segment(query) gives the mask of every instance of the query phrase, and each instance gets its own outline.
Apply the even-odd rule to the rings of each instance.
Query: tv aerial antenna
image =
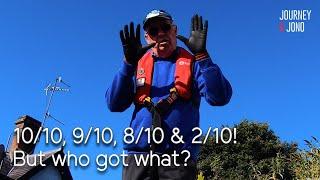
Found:
[[[43,128],[46,121],[50,118],[63,125],[65,124],[61,121],[60,121],[51,115],[49,111],[52,103],[53,96],[55,93],[56,92],[69,92],[70,90],[70,85],[63,81],[61,76],[60,76],[56,78],[54,83],[52,86],[52,83],[49,83],[44,90],[47,97],[48,96],[49,96],[49,100],[47,102],[45,111],[42,123],[41,124],[41,129]],[[11,133],[7,141],[7,144],[5,149],[8,149],[9,145],[9,140],[10,142],[13,133]],[[2,150],[2,146],[0,146],[0,154]],[[40,137],[39,136],[37,141],[40,141]],[[1,161],[0,167],[2,166],[2,162]]]
[[[41,124],[41,131],[45,126],[45,124],[48,119],[52,119],[61,124],[64,125],[64,123],[56,118],[50,114],[50,108],[52,104],[53,96],[56,92],[69,92],[70,90],[70,85],[63,81],[61,76],[60,76],[56,78],[54,83],[49,83],[44,90],[47,97],[49,96],[49,99],[47,100],[46,107],[42,123]],[[40,137],[38,137],[38,141],[40,141]],[[65,140],[65,138],[63,138],[63,143]]]
[[[42,127],[43,127],[46,121],[50,118],[63,125],[65,124],[61,121],[60,121],[51,115],[49,111],[52,103],[53,95],[57,92],[69,92],[70,90],[70,85],[63,81],[61,76],[60,76],[58,77],[57,77],[54,83],[49,83],[44,90],[47,97],[48,96],[49,96],[49,100],[47,102],[45,111],[44,116],[42,123]]]

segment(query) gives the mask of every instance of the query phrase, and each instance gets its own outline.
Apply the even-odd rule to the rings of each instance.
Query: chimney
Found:
[[[12,139],[12,142],[9,152],[11,159],[12,160],[14,156],[14,151],[18,150],[22,150],[23,151],[27,154],[32,154],[34,151],[36,144],[33,143],[36,136],[40,127],[41,127],[41,122],[27,115],[21,117],[16,121],[15,125],[16,125],[15,129],[18,128],[19,128],[19,144],[17,138],[17,134],[15,133]],[[31,142],[32,143],[26,144],[28,143],[23,142],[22,137],[22,133],[23,129],[27,128],[27,127],[31,129],[32,130],[33,138]],[[29,130],[26,130],[24,134],[24,139],[27,141],[29,141],[31,137],[31,134]]]

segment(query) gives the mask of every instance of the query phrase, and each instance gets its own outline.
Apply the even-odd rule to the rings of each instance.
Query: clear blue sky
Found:
[[[67,137],[68,143],[66,149],[76,154],[90,153],[91,163],[88,168],[70,167],[74,179],[121,179],[121,168],[109,169],[103,173],[97,173],[94,161],[97,154],[103,153],[107,154],[118,153],[122,151],[121,139],[123,130],[129,123],[132,111],[132,107],[123,113],[113,113],[109,112],[104,101],[104,93],[122,63],[123,53],[118,33],[123,25],[132,21],[141,22],[148,11],[155,8],[164,9],[172,14],[181,34],[188,36],[191,16],[197,12],[209,21],[209,31],[207,47],[214,62],[218,64],[232,84],[234,92],[231,102],[225,107],[210,107],[204,100],[201,105],[201,128],[216,127],[223,125],[232,125],[245,118],[261,122],[267,122],[283,141],[298,142],[303,148],[303,140],[314,136],[320,138],[319,113],[320,93],[320,56],[319,45],[320,15],[319,10],[320,2],[315,0],[295,1],[290,0],[234,1],[211,0],[175,1],[170,0],[156,1],[151,0],[137,1],[82,0],[30,1],[0,1],[0,77],[1,81],[0,106],[1,133],[0,143],[6,144],[7,139],[14,128],[13,123],[21,115],[27,114],[42,121],[46,98],[43,90],[50,81],[61,75],[71,86],[71,92],[56,94],[51,112],[56,118],[64,122],[65,126],[49,120],[46,126],[51,127],[59,126]],[[119,143],[117,147],[97,145],[91,141],[88,145],[74,146],[71,142],[71,130],[77,126],[84,128],[93,127],[111,127]],[[305,22],[305,33],[283,33],[279,31],[279,17],[283,9],[312,9],[311,20]],[[42,150],[53,148],[40,146]]]

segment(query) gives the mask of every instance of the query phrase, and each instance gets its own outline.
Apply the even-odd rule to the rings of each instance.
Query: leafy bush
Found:
[[[295,154],[293,154],[291,158],[295,174],[298,180],[299,179],[320,179],[320,149],[319,142],[315,137],[311,137],[314,139],[311,141],[305,140],[309,149],[308,151],[304,150],[299,150],[299,153]]]
[[[267,123],[261,123],[249,122],[248,120],[244,120],[239,124],[232,127],[237,129],[237,133],[236,137],[237,143],[233,143],[225,144],[220,141],[216,142],[216,138],[221,139],[221,137],[216,137],[213,135],[208,138],[207,143],[202,146],[200,150],[200,154],[198,160],[198,167],[206,179],[293,179],[295,176],[291,159],[297,152],[297,145],[293,143],[290,144],[285,142],[281,142],[279,139],[269,127]],[[228,134],[224,134],[224,139],[228,139]]]

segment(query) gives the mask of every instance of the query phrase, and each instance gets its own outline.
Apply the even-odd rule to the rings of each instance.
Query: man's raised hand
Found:
[[[134,31],[134,25],[132,21],[130,24],[130,30],[129,32],[128,25],[125,25],[123,30],[120,30],[120,37],[122,44],[125,58],[126,62],[136,67],[139,60],[147,51],[149,49],[155,45],[155,43],[147,45],[148,46],[142,47],[142,46],[140,38],[140,24],[137,25],[136,30],[136,34]]]
[[[183,42],[185,42],[184,43],[194,55],[205,53],[207,53],[206,48],[206,42],[208,26],[208,22],[207,19],[203,25],[202,16],[198,16],[197,14],[193,16],[191,20],[191,31],[189,39],[183,36],[179,35],[177,35],[177,38]]]

